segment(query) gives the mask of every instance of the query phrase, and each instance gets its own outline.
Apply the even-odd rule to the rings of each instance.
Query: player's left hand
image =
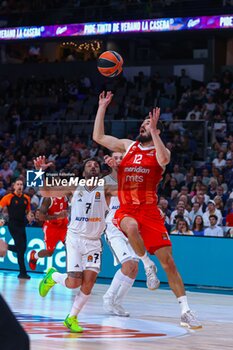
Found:
[[[159,135],[160,134],[160,130],[157,127],[158,122],[160,115],[160,108],[156,107],[157,108],[154,108],[152,112],[149,112],[150,122],[149,127],[151,132],[155,132]]]
[[[107,108],[110,103],[111,103],[113,96],[112,92],[111,91],[107,91],[106,94],[104,90],[99,96],[99,106],[103,106],[103,107]]]

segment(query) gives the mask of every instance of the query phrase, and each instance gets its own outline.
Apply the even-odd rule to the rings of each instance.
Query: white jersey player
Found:
[[[41,296],[45,297],[50,289],[57,283],[72,289],[81,286],[79,293],[76,296],[71,310],[63,324],[73,332],[82,332],[83,328],[79,326],[77,316],[89,298],[97,276],[100,270],[102,247],[100,237],[105,228],[105,217],[107,208],[108,197],[112,193],[117,194],[107,185],[101,187],[87,186],[74,188],[70,187],[61,187],[52,190],[47,188],[41,191],[42,196],[54,196],[59,191],[60,196],[65,195],[72,195],[71,206],[71,219],[68,228],[66,241],[67,259],[67,273],[58,273],[55,268],[50,268],[40,284],[39,291]],[[100,164],[94,159],[89,159],[84,164],[83,177],[87,180],[100,177]],[[34,162],[37,169],[44,169],[49,165],[45,165],[45,157],[40,157]]]
[[[129,313],[120,305],[134,283],[138,270],[138,263],[139,259],[132,248],[126,236],[120,231],[116,227],[112,222],[114,216],[116,211],[119,207],[119,201],[117,196],[112,196],[109,205],[109,212],[106,218],[106,231],[105,229],[106,239],[113,254],[114,260],[114,265],[122,264],[121,268],[116,273],[109,288],[103,297],[104,304],[103,305],[106,312],[120,316],[129,316]],[[115,168],[112,168],[112,173],[104,178],[107,185],[117,185],[117,172]],[[118,152],[113,152],[112,157],[114,160],[117,167],[120,164],[122,159],[122,153]],[[105,159],[107,163],[112,161],[110,157],[106,157]]]
[[[79,186],[74,193],[71,202],[71,218],[68,227],[66,242],[67,258],[67,271],[75,272],[73,271],[81,272],[86,269],[95,271],[96,273],[100,272],[101,255],[102,251],[102,246],[100,238],[102,233],[105,228],[105,218],[108,208],[105,197],[105,193],[102,187],[97,187],[90,190],[83,186],[84,187]]]

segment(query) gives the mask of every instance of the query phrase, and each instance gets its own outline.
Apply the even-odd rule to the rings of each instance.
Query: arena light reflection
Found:
[[[198,17],[170,18],[148,19],[143,20],[111,22],[100,22],[84,23],[59,25],[39,26],[4,28],[0,28],[0,40],[16,40],[42,38],[53,38],[77,36],[89,36],[113,34],[134,33],[142,33],[165,32],[171,31],[192,30],[221,29],[233,28],[233,14],[231,15],[203,16]]]

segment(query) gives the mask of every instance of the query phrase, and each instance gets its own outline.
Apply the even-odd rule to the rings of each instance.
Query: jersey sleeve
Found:
[[[12,194],[8,194],[4,196],[0,201],[0,207],[2,207],[2,208],[10,205],[11,200],[13,196]]]
[[[114,180],[110,175],[106,175],[108,176],[103,177],[105,185],[115,185],[116,184],[116,180]]]
[[[103,177],[105,185],[109,185],[110,183],[108,174],[107,176]]]

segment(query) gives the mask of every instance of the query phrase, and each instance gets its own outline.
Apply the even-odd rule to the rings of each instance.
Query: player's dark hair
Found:
[[[90,158],[89,158],[84,161],[82,168],[82,174],[85,169],[86,164],[90,161],[94,161],[94,162],[98,163],[100,170],[101,172],[101,164],[99,160],[97,158],[94,157]]]
[[[159,129],[161,133],[163,132],[164,128],[163,123],[159,120],[158,119],[157,128],[158,129]],[[145,118],[145,120],[150,119],[150,117],[148,114]]]

